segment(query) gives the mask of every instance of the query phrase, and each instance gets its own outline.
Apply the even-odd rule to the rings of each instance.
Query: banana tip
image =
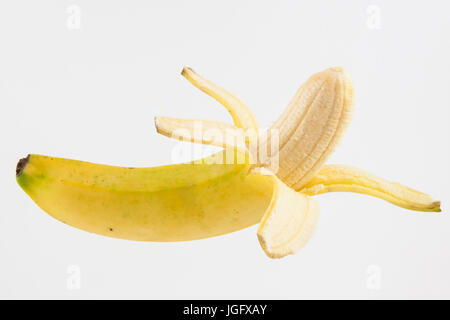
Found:
[[[441,207],[441,201],[437,201],[433,202],[433,207],[435,208],[435,212],[442,212]]]
[[[188,72],[192,72],[193,70],[189,67],[183,67],[181,74],[181,75],[186,76],[186,75]]]
[[[20,159],[18,163],[17,162],[16,171],[16,177],[20,175],[28,162],[30,157],[30,155],[27,155],[27,157]]]

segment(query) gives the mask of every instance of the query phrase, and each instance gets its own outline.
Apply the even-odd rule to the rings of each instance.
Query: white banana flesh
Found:
[[[352,117],[353,109],[353,86],[349,75],[341,68],[330,68],[312,76],[302,85],[285,111],[270,129],[279,132],[279,143],[278,152],[272,156],[278,157],[279,168],[276,174],[285,183],[296,190],[300,189],[319,171],[321,167],[336,148]],[[270,144],[270,139],[260,142]],[[272,150],[269,146],[263,150]]]

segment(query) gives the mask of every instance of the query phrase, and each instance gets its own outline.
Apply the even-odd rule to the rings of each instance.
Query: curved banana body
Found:
[[[147,168],[131,168],[102,165],[73,160],[37,155],[30,155],[19,163],[17,175],[18,183],[40,208],[58,220],[85,231],[116,238],[141,241],[188,241],[221,235],[240,230],[262,221],[258,231],[258,238],[265,252],[272,258],[279,258],[295,252],[302,247],[313,234],[318,218],[318,205],[310,198],[289,188],[270,172],[259,169],[249,170],[249,165],[204,164],[200,165],[193,163]]]
[[[210,164],[199,165],[192,163],[146,168],[130,168],[102,165],[73,160],[35,155],[30,155],[18,172],[17,179],[19,184],[38,206],[55,218],[67,224],[92,233],[123,239],[146,241],[184,241],[205,238],[225,234],[245,228],[259,222],[272,198],[273,181],[270,177],[257,174],[249,174],[249,164],[236,165]]]

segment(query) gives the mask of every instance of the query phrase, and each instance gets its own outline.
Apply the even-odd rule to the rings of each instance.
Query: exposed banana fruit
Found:
[[[235,231],[259,222],[258,239],[266,254],[273,259],[297,252],[313,234],[319,215],[318,205],[308,196],[333,191],[351,191],[375,196],[407,209],[423,211],[440,211],[440,203],[425,194],[374,176],[362,170],[346,166],[323,165],[334,150],[350,121],[353,109],[353,88],[349,75],[341,68],[331,68],[312,76],[297,92],[286,110],[265,135],[258,136],[256,119],[248,107],[232,94],[195,73],[192,69],[184,68],[182,73],[190,82],[225,106],[233,118],[234,126],[216,121],[179,119],[157,116],[155,123],[158,132],[169,137],[187,141],[225,147],[223,151],[206,158],[185,164],[148,168],[127,168],[101,165],[72,160],[33,155],[19,161],[16,172],[17,182],[43,210],[65,223],[90,232],[125,239],[149,241],[181,241],[205,238]],[[278,168],[274,168],[272,159],[277,159]],[[273,140],[273,131],[280,140]]]
[[[279,131],[280,143],[277,154],[273,155],[279,157],[279,167],[277,175],[282,181],[296,190],[300,190],[318,171],[335,149],[347,127],[351,119],[353,110],[353,86],[349,75],[341,68],[330,68],[312,76],[298,91],[286,110],[276,122],[271,129]]]

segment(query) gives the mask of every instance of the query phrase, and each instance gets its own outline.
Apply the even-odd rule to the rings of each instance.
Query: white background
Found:
[[[0,298],[387,298],[450,298],[450,219],[446,207],[450,201],[449,147],[450,93],[450,5],[446,1],[72,1],[2,1],[0,5],[0,204]],[[177,142],[156,134],[153,124],[154,114],[188,118],[201,118],[231,122],[224,108],[189,84],[179,73],[185,64],[239,96],[252,108],[262,126],[267,126],[278,117],[300,84],[312,74],[330,66],[343,65],[354,79],[356,100],[354,119],[342,143],[329,162],[354,165],[428,193],[443,201],[443,214],[410,212],[378,199],[355,194],[337,193],[316,197],[321,207],[321,219],[315,236],[303,250],[282,260],[270,260],[262,251],[256,238],[256,226],[228,235],[205,240],[181,243],[143,243],[112,239],[84,232],[58,222],[40,210],[15,182],[14,170],[18,159],[33,153],[125,166],[150,166],[171,163],[171,151]],[[80,278],[80,288],[67,286],[75,276]]]

